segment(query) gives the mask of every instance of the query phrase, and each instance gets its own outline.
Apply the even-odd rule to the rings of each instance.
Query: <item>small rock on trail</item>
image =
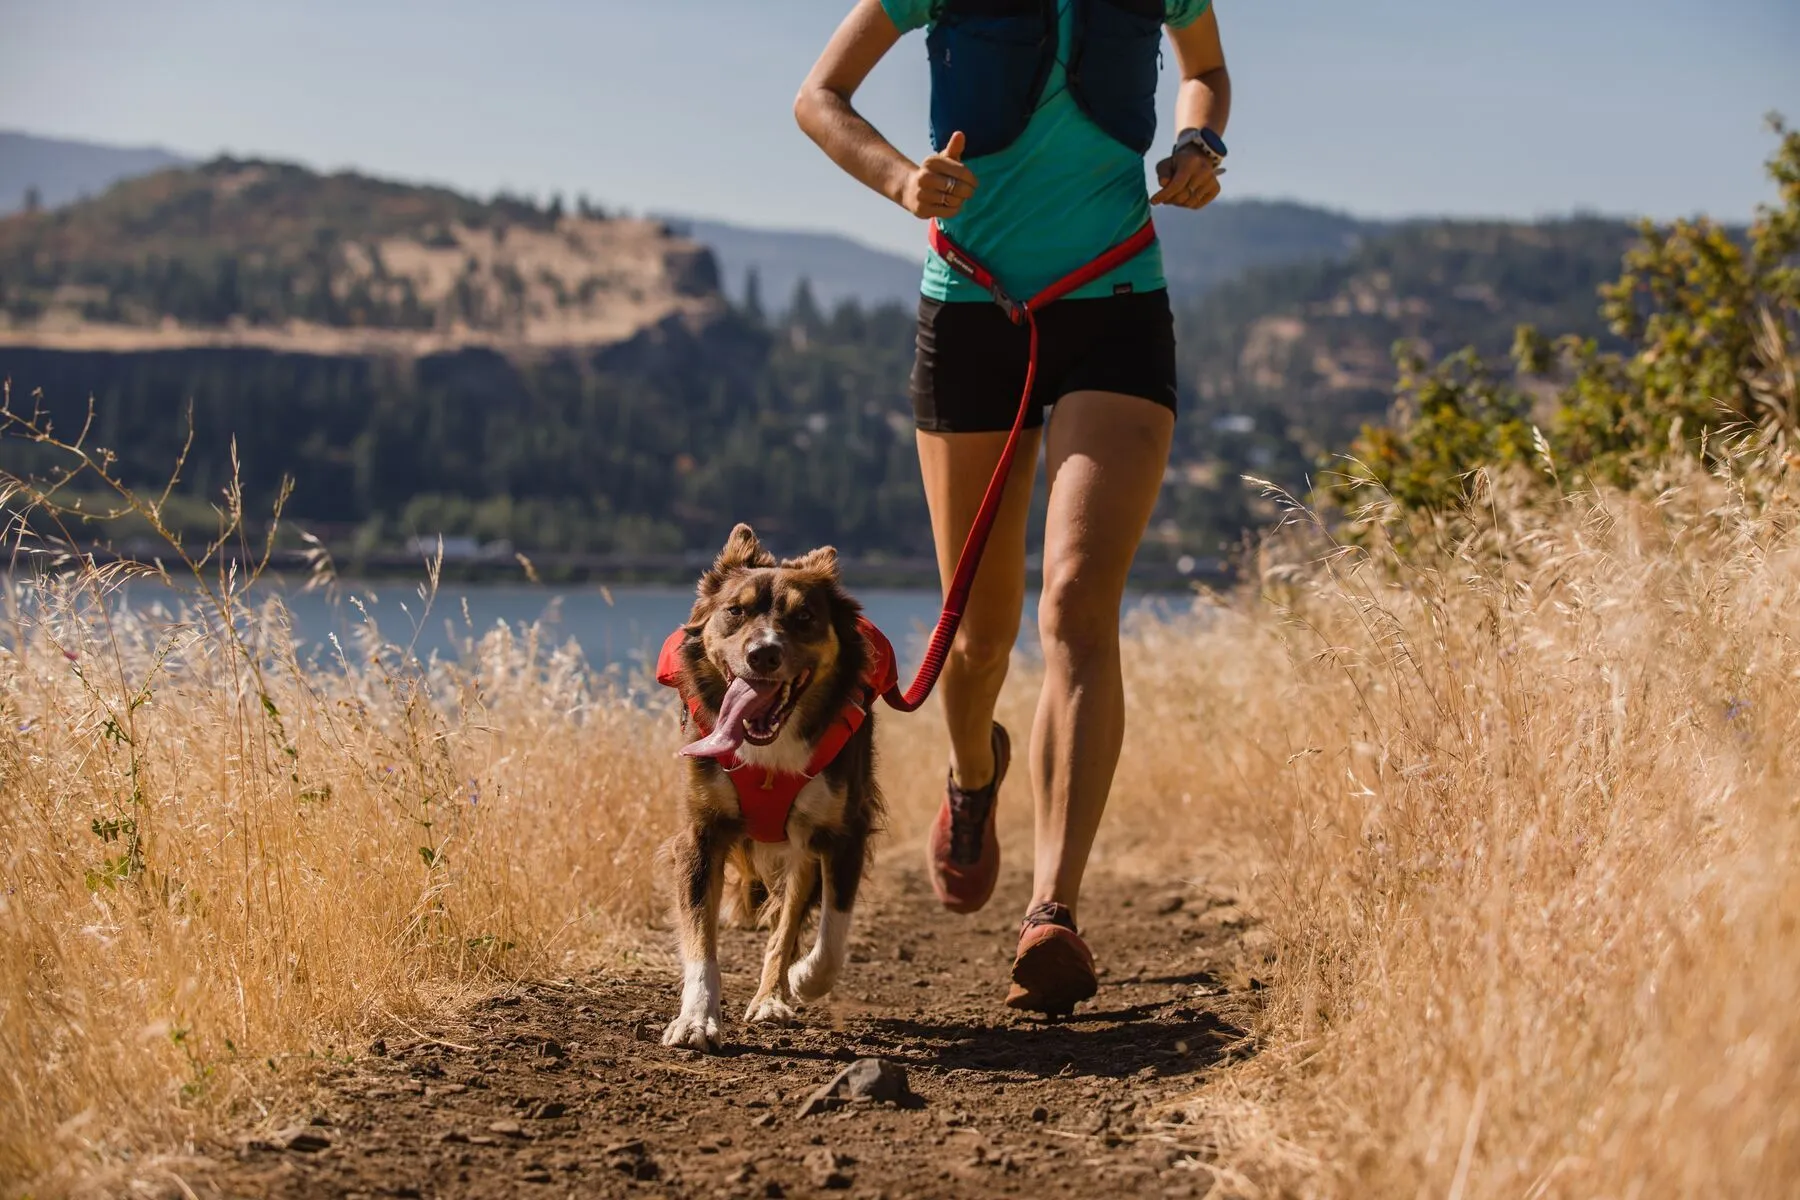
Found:
[[[310,1124],[290,1127],[279,1131],[264,1138],[251,1138],[248,1143],[251,1148],[268,1148],[308,1154],[322,1152],[332,1146],[332,1139],[318,1128]]]
[[[917,1106],[923,1103],[909,1088],[905,1068],[879,1058],[863,1058],[844,1068],[828,1083],[810,1095],[800,1107],[799,1116],[806,1117],[840,1108],[847,1102],[858,1101],[888,1104],[903,1107]]]

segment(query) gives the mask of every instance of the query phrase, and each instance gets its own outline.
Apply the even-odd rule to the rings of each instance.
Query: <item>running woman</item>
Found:
[[[850,175],[941,231],[1018,298],[1031,296],[1139,232],[1156,204],[1200,210],[1218,196],[1231,89],[1212,0],[857,0],[802,86],[794,108],[801,128]],[[1046,672],[1027,757],[1035,810],[1034,886],[1021,931],[1008,1005],[1063,1014],[1097,990],[1092,954],[1078,933],[1079,888],[1120,755],[1125,719],[1119,648],[1120,608],[1130,566],[1155,505],[1170,447],[1178,399],[1173,324],[1159,249],[1154,246],[1040,313],[1040,359],[1025,432],[973,591],[939,686],[951,750],[946,795],[929,837],[929,876],[946,909],[971,914],[989,901],[1001,865],[994,810],[1011,761],[1011,737],[992,717],[1019,629],[1026,583],[1026,532],[1040,446],[1047,460],[1048,496],[1038,622]],[[947,587],[1016,413],[1027,371],[1028,331],[936,250],[925,260],[911,388],[920,460],[941,576]],[[916,164],[881,135],[852,105],[858,86],[907,31],[927,29],[932,153]],[[1143,164],[1156,136],[1155,94],[1165,28],[1180,77],[1173,150],[1157,164],[1158,191],[1150,195]]]

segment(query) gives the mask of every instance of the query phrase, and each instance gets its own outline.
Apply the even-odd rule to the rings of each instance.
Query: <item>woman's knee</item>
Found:
[[[1016,642],[1018,630],[1016,624],[1006,629],[989,629],[965,623],[960,629],[952,647],[951,658],[957,670],[967,676],[990,678],[1004,675],[1009,665],[1012,651]]]
[[[1039,633],[1046,657],[1077,666],[1102,656],[1110,656],[1116,651],[1119,634],[1119,596],[1107,589],[1098,589],[1073,580],[1047,581],[1039,603]]]

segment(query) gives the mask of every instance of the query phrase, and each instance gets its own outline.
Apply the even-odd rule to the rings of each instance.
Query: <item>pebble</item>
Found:
[[[853,1184],[853,1178],[846,1170],[856,1162],[852,1157],[822,1148],[807,1154],[804,1163],[816,1187],[829,1190],[847,1189]]]
[[[603,1152],[607,1166],[640,1181],[649,1181],[658,1178],[661,1173],[660,1165],[648,1154],[643,1140],[636,1139],[609,1147]]]
[[[269,1140],[271,1147],[299,1153],[316,1153],[329,1148],[332,1144],[332,1139],[311,1125],[290,1127],[275,1133]]]

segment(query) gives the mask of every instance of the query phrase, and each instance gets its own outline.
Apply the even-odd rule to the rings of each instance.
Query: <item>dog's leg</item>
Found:
[[[668,848],[676,869],[676,902],[684,981],[680,1013],[665,1030],[662,1044],[714,1052],[720,1047],[720,977],[717,953],[717,934],[724,864],[729,839],[716,827],[710,826],[677,835]]]
[[[733,878],[725,893],[722,913],[735,927],[748,930],[758,927],[761,905],[767,896],[767,890],[756,873],[751,856],[741,844],[732,849],[727,856],[728,872]]]
[[[851,843],[840,843],[822,854],[822,896],[816,941],[808,955],[793,966],[789,974],[790,988],[803,1001],[815,1001],[831,991],[846,958],[854,906],[865,862],[864,847],[860,838]]]
[[[819,859],[809,848],[795,847],[783,887],[782,905],[776,927],[767,945],[761,981],[756,995],[747,1009],[746,1020],[752,1023],[791,1024],[796,1018],[787,975],[797,953],[801,927],[807,912],[816,899],[819,877]]]

